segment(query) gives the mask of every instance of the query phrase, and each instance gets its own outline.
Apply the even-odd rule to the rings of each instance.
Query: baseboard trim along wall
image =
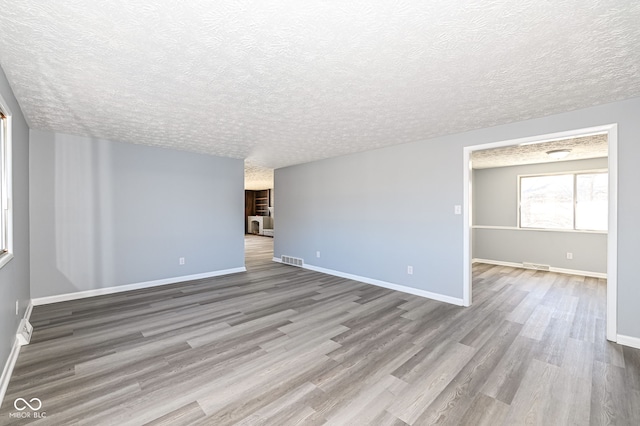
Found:
[[[562,268],[550,267],[550,272],[560,273],[565,274],[573,275],[577,275],[589,277],[607,279],[607,274],[605,273],[586,271],[568,269]],[[500,261],[484,259],[480,259],[474,258],[471,263],[482,263],[494,265],[499,266],[505,266],[509,267],[527,269],[523,267],[522,263]]]
[[[461,298],[457,298],[410,287],[370,278],[329,269],[303,263],[302,268],[330,275],[361,282],[418,296],[434,300],[452,304],[459,306],[463,306],[463,301]],[[273,262],[282,263],[280,258],[274,257]]]
[[[210,272],[150,281],[97,289],[57,295],[37,298],[32,299],[32,304],[36,306],[66,301],[129,291],[178,283],[180,282],[196,280],[237,273],[246,272],[246,267],[234,268]]]
[[[16,337],[13,344],[12,349],[6,362],[0,377],[0,406],[2,405],[7,388],[20,352],[21,346],[18,342],[17,337]],[[33,307],[32,301],[30,302],[25,311],[23,319],[29,321]],[[16,331],[16,336],[20,330],[19,327]]]
[[[640,338],[618,334],[616,343],[626,346],[638,349],[640,349]]]

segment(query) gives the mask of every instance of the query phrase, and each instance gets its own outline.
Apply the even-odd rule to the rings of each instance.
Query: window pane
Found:
[[[601,230],[606,231],[608,226],[608,173],[594,173],[592,174],[578,174],[576,177],[577,198],[576,211],[576,229],[589,230]]]
[[[561,229],[573,229],[573,175],[555,175],[553,176],[545,176],[525,177],[521,178],[521,227],[532,228]]]

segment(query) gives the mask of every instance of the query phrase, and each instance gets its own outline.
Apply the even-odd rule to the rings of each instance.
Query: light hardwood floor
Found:
[[[272,262],[272,238],[247,236],[247,273],[36,307],[31,318],[35,328],[32,343],[22,349],[0,413],[0,424],[25,424],[34,419],[10,419],[15,398],[40,398],[47,416],[34,424],[205,425],[248,424],[426,425],[433,424],[490,425],[640,424],[640,352],[605,341],[605,282],[597,279],[485,265],[474,266],[473,307],[464,308]]]

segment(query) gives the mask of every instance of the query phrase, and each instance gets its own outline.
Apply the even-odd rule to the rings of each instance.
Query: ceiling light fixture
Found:
[[[557,149],[559,150],[555,150],[547,151],[546,154],[549,155],[552,159],[556,160],[559,160],[564,158],[572,151],[569,149]]]

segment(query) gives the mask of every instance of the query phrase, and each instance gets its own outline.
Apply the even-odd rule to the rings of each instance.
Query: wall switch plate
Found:
[[[408,275],[412,275],[413,273],[413,267],[411,266],[407,266],[407,273]]]
[[[185,259],[184,257],[180,257],[179,260],[179,265],[184,265],[185,263]]]
[[[454,208],[454,214],[458,215],[462,214],[462,206],[460,205],[455,205]]]
[[[573,254],[569,252],[567,252],[566,257],[568,260],[572,260],[573,258]]]
[[[322,257],[320,255],[320,251],[316,251],[316,257],[318,258]]]

